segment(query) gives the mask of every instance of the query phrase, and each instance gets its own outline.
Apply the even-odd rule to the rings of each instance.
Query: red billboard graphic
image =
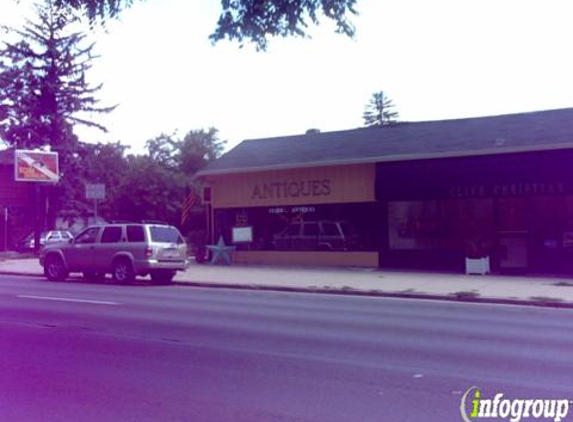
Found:
[[[31,151],[25,150],[16,150],[14,162],[15,170],[15,181],[40,182],[59,182],[58,154],[54,152]]]

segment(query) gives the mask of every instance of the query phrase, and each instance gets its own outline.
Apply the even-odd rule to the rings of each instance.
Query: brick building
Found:
[[[14,151],[10,149],[0,150],[0,213],[2,217],[0,227],[0,250],[4,250],[4,234],[7,227],[7,243],[8,249],[12,248],[16,242],[24,236],[32,231],[34,226],[35,205],[34,198],[34,188],[31,183],[21,182],[16,182],[14,176]],[[6,207],[7,208],[8,220],[6,225],[4,220]]]

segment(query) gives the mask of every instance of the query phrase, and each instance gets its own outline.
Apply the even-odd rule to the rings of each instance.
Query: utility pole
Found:
[[[41,196],[40,183],[35,183],[35,204],[34,237],[34,252],[38,253],[40,248],[41,220]]]
[[[8,251],[8,207],[7,205],[4,209],[4,251]]]

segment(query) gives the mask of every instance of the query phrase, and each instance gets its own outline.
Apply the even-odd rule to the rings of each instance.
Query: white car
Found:
[[[54,230],[46,232],[45,231],[40,234],[39,240],[40,244],[40,248],[44,247],[47,244],[52,244],[65,241],[69,241],[73,236],[69,231],[63,230]],[[30,233],[24,238],[16,245],[16,250],[23,252],[33,251],[35,248],[35,236],[34,232]]]
[[[70,242],[68,241],[74,237],[71,232],[64,230],[55,230],[47,232],[43,240],[41,237],[40,242],[41,246],[45,246],[61,242]]]

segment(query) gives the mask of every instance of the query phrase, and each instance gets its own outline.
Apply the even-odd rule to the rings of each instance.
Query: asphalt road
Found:
[[[488,397],[499,391],[512,398],[573,398],[573,310],[446,302],[198,288],[179,286],[119,286],[78,282],[52,283],[36,278],[0,276],[0,421],[81,421],[163,421],[333,422],[344,421],[461,421],[459,407],[462,394],[470,387],[479,386]]]

